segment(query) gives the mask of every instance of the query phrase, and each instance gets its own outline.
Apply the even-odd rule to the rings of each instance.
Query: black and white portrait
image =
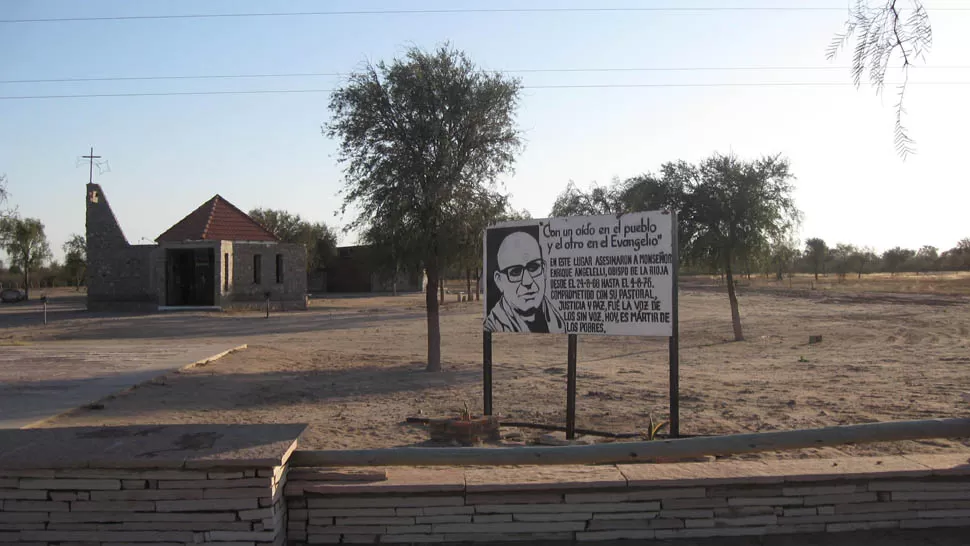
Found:
[[[486,235],[486,303],[487,315],[484,322],[484,330],[492,332],[547,333],[560,333],[564,331],[564,322],[557,308],[548,298],[546,280],[549,265],[543,255],[539,239],[539,225],[489,229]]]

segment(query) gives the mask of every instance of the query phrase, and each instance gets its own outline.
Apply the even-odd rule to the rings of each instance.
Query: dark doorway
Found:
[[[210,248],[198,249],[168,249],[166,256],[166,269],[167,275],[166,302],[167,306],[214,306],[215,273],[214,250]]]

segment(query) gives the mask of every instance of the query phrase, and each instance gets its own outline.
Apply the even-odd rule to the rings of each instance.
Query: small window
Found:
[[[276,254],[276,284],[283,284],[283,254]]]
[[[260,254],[256,254],[253,258],[253,280],[254,284],[261,284],[261,270],[262,266],[261,259],[262,258]]]
[[[339,257],[342,259],[350,259],[352,253],[350,248],[342,248],[340,249],[339,250]]]
[[[225,252],[224,257],[224,276],[223,274],[224,282],[224,292],[228,292],[230,284],[230,269],[229,254]]]

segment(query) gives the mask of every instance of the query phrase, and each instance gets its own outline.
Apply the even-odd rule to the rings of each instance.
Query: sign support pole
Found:
[[[492,382],[492,333],[488,331],[483,331],[483,397],[484,401],[483,414],[487,416],[492,415],[493,409]]]
[[[672,242],[671,246],[672,258],[672,270],[671,325],[672,329],[669,341],[669,410],[670,436],[676,438],[680,436],[679,401],[679,304],[678,300],[679,284],[679,264],[677,212],[671,210]]]
[[[578,335],[569,333],[568,338],[567,369],[567,384],[566,439],[571,440],[575,438],[576,422],[576,400],[577,378],[577,355]]]

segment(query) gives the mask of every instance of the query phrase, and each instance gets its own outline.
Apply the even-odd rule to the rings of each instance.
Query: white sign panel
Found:
[[[663,210],[615,215],[539,219],[498,224],[487,229],[484,243],[485,311],[484,330],[494,332],[596,334],[668,337],[672,335],[673,237],[671,214]]]

